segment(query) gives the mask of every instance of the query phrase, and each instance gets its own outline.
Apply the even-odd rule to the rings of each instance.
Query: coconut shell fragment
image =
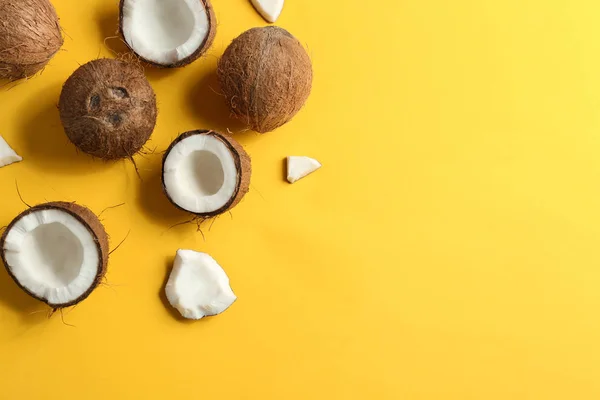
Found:
[[[252,169],[250,157],[239,143],[229,136],[210,130],[197,130],[184,133],[174,140],[165,153],[163,160],[162,184],[165,194],[176,207],[202,218],[210,218],[230,210],[238,204],[249,190]]]
[[[83,65],[70,76],[64,85],[60,96],[59,105],[60,117],[66,133],[71,142],[85,153],[107,160],[130,158],[140,151],[153,132],[156,123],[157,111],[155,94],[139,65],[118,60],[108,59],[98,59]]]
[[[100,283],[106,272],[109,255],[109,245],[107,233],[96,215],[86,207],[74,203],[62,202],[49,202],[29,208],[17,216],[9,225],[0,239],[0,256],[9,274],[21,289],[33,297],[56,309],[74,305],[87,298]]]
[[[15,80],[30,77],[42,70],[59,50],[63,43],[58,17],[52,4],[47,0],[0,0],[0,51],[0,79]]]
[[[218,63],[218,79],[222,90],[226,97],[232,113],[249,127],[258,132],[263,133],[271,131],[291,120],[303,106],[311,91],[312,79],[312,66],[309,56],[299,41],[284,29],[273,26],[250,29],[233,40]]]

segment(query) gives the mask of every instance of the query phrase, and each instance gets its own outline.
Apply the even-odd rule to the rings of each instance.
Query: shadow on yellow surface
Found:
[[[282,159],[281,168],[282,166],[282,177],[283,181],[287,182],[287,157],[286,157]]]
[[[33,116],[29,118],[22,119],[19,128],[26,150],[28,163],[35,163],[45,170],[50,169],[56,172],[63,172],[71,174],[88,174],[91,167],[95,170],[106,168],[110,165],[78,151],[76,147],[69,142],[61,123],[57,105],[60,91],[60,87],[56,86],[44,92],[39,96],[35,96],[35,101],[27,103],[23,112]]]
[[[164,226],[165,230],[178,223],[191,219],[192,215],[176,208],[168,199],[163,191],[161,178],[162,172],[161,164],[159,163],[153,167],[150,176],[144,176],[140,186],[140,193],[138,197],[138,202],[143,213],[150,219]]]
[[[109,50],[115,54],[126,52],[129,50],[119,34],[118,9],[113,11],[102,14],[97,18],[99,29],[104,41],[104,44]]]
[[[203,76],[197,81],[191,85],[187,94],[188,99],[187,104],[193,114],[201,118],[205,121],[210,129],[214,129],[223,133],[238,132],[243,130],[244,126],[241,122],[230,115],[230,110],[228,109],[225,96],[221,94],[217,76],[216,69],[211,69],[208,73]]]
[[[23,291],[18,286],[9,275],[3,263],[0,260],[0,302],[14,311],[15,313],[20,314],[25,322],[34,323],[46,319],[47,314],[40,311],[47,311],[47,307],[39,301],[34,299]],[[38,314],[44,318],[33,318],[33,316]]]

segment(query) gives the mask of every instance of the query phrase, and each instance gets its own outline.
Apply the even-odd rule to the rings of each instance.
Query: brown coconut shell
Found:
[[[71,142],[84,152],[105,160],[130,158],[140,150],[150,137],[156,124],[157,111],[155,94],[139,65],[112,59],[97,59],[83,65],[70,76],[64,85],[60,96],[59,105],[60,117],[66,133]]]
[[[163,157],[161,178],[163,190],[169,200],[179,209],[193,214],[204,219],[211,218],[221,214],[235,207],[249,191],[252,170],[250,157],[241,145],[230,136],[211,130],[196,130],[183,133],[176,138],[171,144],[165,153]],[[164,180],[164,168],[165,162],[169,154],[176,144],[188,137],[193,135],[208,135],[216,138],[226,145],[233,157],[235,166],[238,173],[236,188],[233,195],[225,205],[219,209],[208,213],[194,213],[180,206],[172,199],[167,190]]]
[[[44,68],[52,57],[56,54],[63,44],[63,39],[56,10],[48,0],[0,0],[0,51],[0,79],[15,80],[32,76]]]
[[[85,207],[74,203],[64,202],[50,202],[34,206],[29,208],[17,216],[8,226],[0,239],[0,255],[3,263],[8,273],[18,286],[29,295],[47,304],[52,308],[57,309],[72,306],[86,299],[99,284],[106,273],[109,255],[109,245],[108,236],[102,224],[99,219],[92,211]],[[51,209],[59,210],[67,213],[72,216],[84,225],[93,237],[100,257],[97,275],[88,290],[79,297],[71,302],[60,304],[53,304],[31,292],[21,285],[21,284],[12,273],[11,268],[5,257],[5,241],[8,234],[16,223],[25,216],[33,212]]]
[[[211,46],[214,40],[216,34],[217,22],[213,6],[209,0],[197,0],[203,5],[208,17],[209,27],[207,35],[205,39],[197,50],[189,56],[175,63],[169,64],[159,64],[141,56],[126,42],[123,30],[123,11],[124,3],[128,0],[120,0],[119,9],[119,32],[126,45],[136,56],[140,60],[149,65],[160,68],[176,68],[185,66],[193,62],[203,55]]]
[[[252,129],[261,133],[269,132],[290,121],[303,106],[310,93],[313,73],[310,58],[300,42],[284,29],[273,26],[250,29],[233,40],[218,63],[218,79],[222,90],[226,97],[232,113]]]

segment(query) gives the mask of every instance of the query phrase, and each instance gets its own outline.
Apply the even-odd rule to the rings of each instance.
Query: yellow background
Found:
[[[103,213],[103,220],[115,246],[131,230],[129,238],[109,261],[108,286],[102,286],[76,308],[48,319],[44,305],[23,295],[5,272],[0,273],[0,398],[15,399],[600,399],[600,4],[596,0],[288,0],[278,23],[307,45],[314,64],[314,87],[306,106],[290,124],[262,137],[247,131],[236,135],[254,159],[251,191],[230,216],[227,214],[204,227],[205,242],[192,224],[171,229],[167,227],[187,219],[164,198],[159,186],[160,152],[181,132],[199,127],[239,132],[243,127],[231,120],[214,77],[216,62],[231,39],[250,27],[266,25],[246,0],[214,0],[219,26],[214,46],[208,56],[181,70],[145,70],[157,94],[161,113],[150,144],[157,154],[136,158],[144,181],[138,179],[130,162],[101,163],[76,152],[61,130],[56,104],[63,82],[79,65],[99,56],[112,56],[103,43],[106,38],[115,35],[118,2],[110,0],[54,0],[65,33],[65,45],[41,76],[0,92],[0,133],[26,160],[0,170],[0,227],[24,209],[15,191],[15,178],[26,202],[77,201],[97,211],[122,202],[127,205]],[[166,305],[161,293],[176,249],[191,248],[213,254],[230,276],[238,301],[222,315],[196,322],[184,322]],[[287,155],[309,155],[319,159],[325,166],[315,174],[291,186],[283,180],[283,160]],[[107,46],[120,51],[118,39],[106,39]]]

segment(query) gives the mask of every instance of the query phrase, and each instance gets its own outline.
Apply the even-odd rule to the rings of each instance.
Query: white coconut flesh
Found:
[[[188,57],[201,47],[209,33],[209,20],[207,12],[201,0],[125,0],[122,9],[122,28],[124,39],[137,54],[147,60],[162,65],[174,64]]]
[[[180,312],[183,317],[190,319],[200,319],[204,317],[220,314],[232,305],[236,298],[230,286],[229,279],[222,267],[209,255],[191,250],[185,250],[179,249],[176,254],[174,265],[165,289],[166,296],[170,304]]]
[[[303,178],[317,170],[322,166],[320,162],[312,158],[304,156],[289,156],[287,159],[287,178],[288,182],[293,183]]]
[[[94,284],[100,265],[100,253],[93,236],[85,225],[67,212],[56,209],[32,211],[18,220],[7,233],[4,248],[6,264],[15,279],[29,292],[53,305],[67,304],[79,298]]]
[[[198,214],[209,213],[220,209],[226,205],[234,195],[238,182],[238,173],[233,154],[225,143],[213,136],[209,135],[196,134],[187,137],[175,144],[171,149],[165,160],[163,170],[163,180],[166,191],[173,202],[183,209]]]
[[[284,0],[251,0],[252,4],[265,20],[272,23],[276,22],[283,8]]]
[[[19,156],[8,144],[0,135],[0,167],[6,166],[16,162],[22,161],[22,157]]]

